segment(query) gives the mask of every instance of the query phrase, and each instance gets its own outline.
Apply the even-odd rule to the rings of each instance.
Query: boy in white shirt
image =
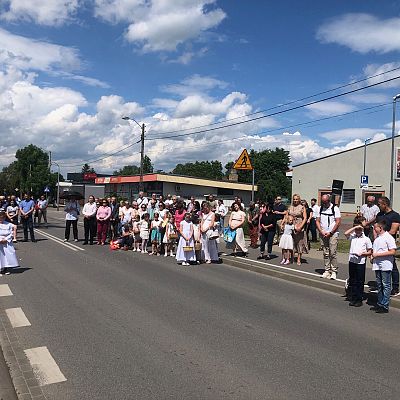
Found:
[[[377,313],[389,313],[389,306],[391,290],[391,277],[393,266],[395,252],[397,247],[393,236],[387,232],[385,222],[381,221],[374,224],[374,230],[377,238],[374,240],[372,257],[373,263],[373,270],[375,271],[378,296],[377,305],[370,308]]]
[[[363,228],[361,217],[356,217],[353,223],[353,227],[345,232],[347,239],[351,240],[349,258],[349,276],[348,285],[349,283],[348,291],[349,295],[348,296],[350,301],[349,306],[359,307],[362,306],[364,284],[365,280],[366,262],[366,258],[372,254],[372,244],[370,238],[364,235],[364,226]]]

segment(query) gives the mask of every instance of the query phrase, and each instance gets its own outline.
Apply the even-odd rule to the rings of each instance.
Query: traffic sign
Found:
[[[366,175],[361,175],[361,179],[360,184],[363,185],[368,185],[369,181],[368,183],[368,176]]]
[[[234,169],[241,170],[253,170],[253,166],[252,166],[250,158],[248,153],[246,149],[244,149],[239,157],[233,166]]]
[[[45,193],[49,193],[50,191],[50,189],[47,185],[44,190]]]

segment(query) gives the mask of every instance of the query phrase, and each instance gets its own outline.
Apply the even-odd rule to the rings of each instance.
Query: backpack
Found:
[[[328,217],[328,226],[330,226],[331,222],[331,217],[335,218],[334,217],[335,213],[334,214],[334,209],[335,205],[333,204],[324,212],[321,211],[322,210],[322,206],[321,205],[320,215],[320,216],[323,215]],[[328,213],[329,209],[332,212]]]

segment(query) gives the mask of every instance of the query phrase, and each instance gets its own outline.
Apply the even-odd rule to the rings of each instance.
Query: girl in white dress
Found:
[[[283,233],[279,242],[279,246],[282,250],[282,257],[281,264],[288,264],[291,262],[293,255],[293,248],[294,244],[293,239],[294,226],[293,224],[294,220],[292,216],[287,216],[286,221],[283,222],[284,226],[283,229]]]
[[[184,266],[190,265],[189,261],[194,261],[196,260],[195,256],[193,234],[193,224],[191,221],[191,214],[186,212],[185,218],[180,224],[180,238],[177,250],[176,257],[177,262],[182,264]],[[193,249],[190,251],[185,251],[183,247],[190,247]]]
[[[139,215],[136,215],[135,220],[134,220],[132,225],[133,235],[133,241],[134,239],[133,246],[133,251],[136,252],[140,252],[140,245],[141,241],[140,232],[140,219]]]
[[[200,228],[201,234],[202,254],[202,258],[205,259],[206,264],[211,264],[212,260],[215,262],[219,260],[217,244],[215,239],[210,239],[208,235],[208,231],[212,231],[214,227],[215,219],[215,215],[210,209],[210,203],[206,202],[203,205]]]
[[[140,222],[140,236],[142,241],[141,246],[141,251],[144,255],[147,251],[147,245],[149,238],[149,232],[150,228],[149,215],[148,213],[144,213]]]
[[[2,208],[0,211],[0,275],[7,274],[11,273],[8,270],[9,268],[18,267],[19,265],[16,255],[15,249],[13,245],[13,229],[14,227],[12,223],[6,221],[6,213]]]
[[[176,242],[177,234],[176,230],[174,217],[170,214],[168,214],[168,220],[165,227],[165,233],[163,241],[165,251],[164,256],[167,257],[169,253],[171,257],[174,257],[174,250]]]

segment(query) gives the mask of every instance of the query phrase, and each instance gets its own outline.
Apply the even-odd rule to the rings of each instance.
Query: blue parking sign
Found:
[[[368,185],[368,176],[366,175],[361,175],[361,185]]]

